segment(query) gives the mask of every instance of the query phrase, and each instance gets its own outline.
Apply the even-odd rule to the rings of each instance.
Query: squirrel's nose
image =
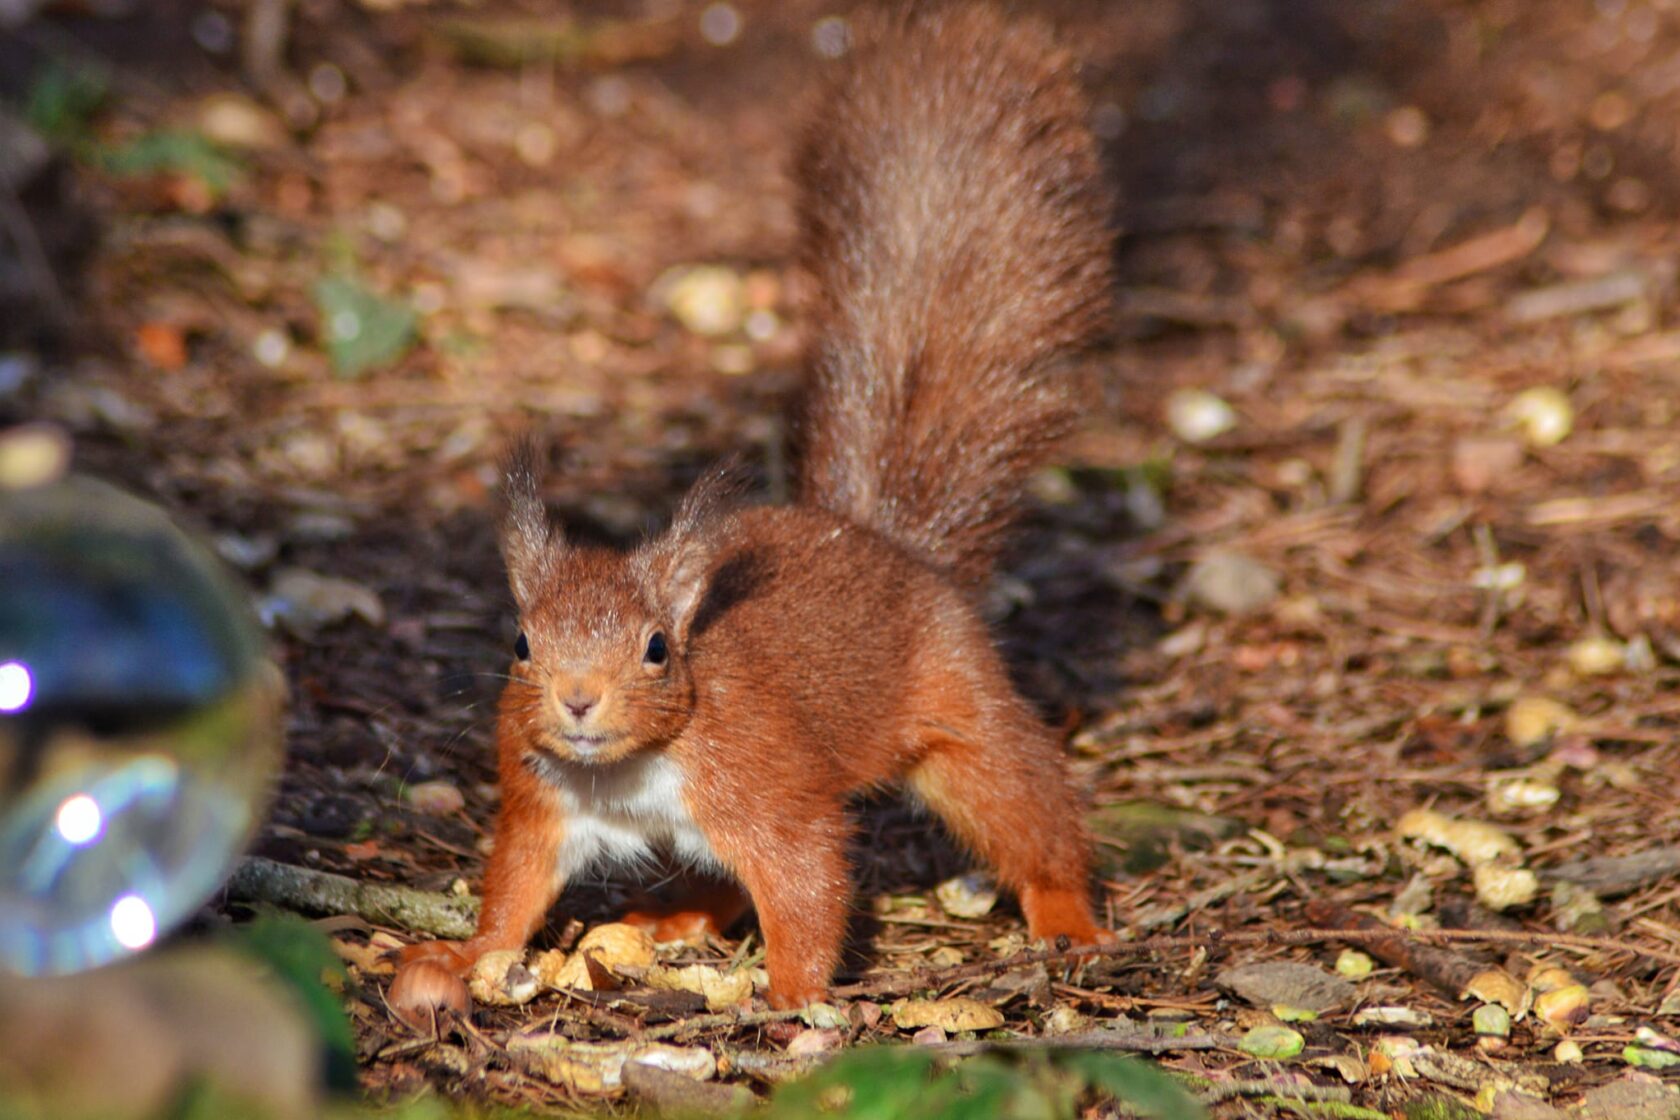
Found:
[[[597,702],[598,698],[593,696],[587,696],[580,694],[574,694],[564,700],[563,704],[573,717],[580,720],[584,718]]]

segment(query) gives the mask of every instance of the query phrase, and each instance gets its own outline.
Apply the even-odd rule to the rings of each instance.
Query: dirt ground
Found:
[[[1117,342],[1069,467],[1040,478],[1026,536],[992,600],[999,633],[1026,689],[1068,732],[1111,856],[1101,888],[1110,921],[1145,943],[1093,964],[1016,962],[1024,928],[1009,899],[978,918],[951,915],[933,891],[965,865],[924,819],[890,801],[860,809],[860,919],[844,1025],[679,1020],[704,1008],[630,986],[584,1011],[552,991],[427,1044],[388,1018],[369,928],[346,931],[364,1084],[377,1094],[418,1088],[554,1108],[595,1099],[509,1055],[509,1035],[536,1026],[609,1041],[651,1030],[730,1056],[726,1079],[763,1088],[805,1052],[913,1036],[873,1009],[902,997],[973,996],[1030,1039],[1105,1029],[1197,1081],[1215,1116],[1393,1115],[1442,1096],[1501,1117],[1674,1115],[1680,1091],[1658,1065],[1680,1028],[1680,691],[1680,331],[1674,316],[1680,138],[1680,7],[1668,0],[1070,1],[1033,4],[1079,48],[1117,196]],[[377,598],[345,619],[275,631],[289,683],[288,763],[257,853],[306,867],[433,890],[476,884],[495,799],[487,733],[514,626],[486,509],[496,456],[512,432],[548,432],[561,463],[549,496],[583,536],[625,543],[659,520],[707,461],[744,450],[767,494],[783,482],[781,410],[797,376],[801,340],[786,159],[811,81],[845,39],[851,4],[796,1],[445,4],[419,0],[299,0],[264,93],[239,63],[238,8],[162,1],[121,17],[49,11],[0,46],[0,92],[21,100],[48,61],[106,73],[112,95],[81,142],[107,151],[158,131],[199,129],[232,153],[227,183],[205,159],[140,169],[79,157],[19,192],[50,273],[17,264],[0,290],[0,421],[49,418],[74,432],[80,462],[158,499],[214,538],[260,593],[288,568],[340,579]],[[1238,1044],[1317,996],[1280,969],[1259,990],[1229,969],[1290,961],[1332,970],[1350,947],[1376,958],[1375,972],[1334,989],[1288,1060],[1258,1057]],[[362,369],[322,341],[343,298],[401,338]],[[544,944],[566,946],[625,903],[629,883],[568,891]],[[750,965],[751,926],[672,960]],[[1496,825],[1503,853],[1478,868],[1451,821]],[[1508,1036],[1477,1035],[1472,1014],[1503,1001],[1515,1012]],[[1330,936],[1363,919],[1410,931],[1397,940]]]

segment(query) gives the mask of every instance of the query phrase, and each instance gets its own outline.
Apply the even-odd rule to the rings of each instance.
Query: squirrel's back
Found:
[[[984,582],[1018,507],[1024,482],[1072,425],[1081,404],[1076,356],[1106,333],[1111,295],[1108,200],[1072,59],[1038,23],[1007,21],[988,7],[923,8],[887,24],[837,81],[806,136],[797,164],[804,262],[817,283],[810,365],[799,425],[799,499],[876,530],[946,571],[962,587]]]

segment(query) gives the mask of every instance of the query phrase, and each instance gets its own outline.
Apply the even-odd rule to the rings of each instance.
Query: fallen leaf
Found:
[[[1290,1028],[1281,1026],[1260,1026],[1251,1029],[1238,1041],[1237,1048],[1253,1057],[1270,1060],[1282,1060],[1294,1057],[1301,1053],[1305,1045],[1304,1037],[1298,1032]]]
[[[1514,839],[1497,827],[1483,822],[1450,818],[1432,810],[1418,809],[1405,813],[1397,823],[1397,830],[1403,838],[1421,840],[1434,846],[1444,848],[1471,866],[1491,862],[1501,856],[1520,856],[1520,848]]]
[[[1498,815],[1539,814],[1553,807],[1561,797],[1560,789],[1553,783],[1531,778],[1512,778],[1489,775],[1486,800],[1489,812]]]
[[[346,276],[328,276],[317,282],[314,293],[320,320],[320,335],[338,375],[351,380],[371,369],[394,361],[407,351],[415,336],[417,316],[410,306],[380,296],[357,280]]]
[[[940,883],[935,890],[935,895],[944,911],[953,917],[966,918],[977,918],[985,916],[992,910],[998,899],[997,889],[990,876],[982,872],[971,872]]]
[[[790,1055],[808,1055],[828,1052],[839,1048],[843,1040],[842,1032],[835,1029],[805,1029],[798,1034],[786,1045],[786,1053]]]
[[[1493,489],[1510,478],[1522,461],[1524,448],[1515,438],[1474,436],[1460,439],[1454,446],[1451,466],[1453,477],[1460,489],[1467,493],[1478,494]]]
[[[751,998],[754,987],[752,972],[744,970],[726,973],[708,965],[695,964],[682,967],[659,967],[648,969],[642,976],[643,983],[655,989],[693,992],[704,997],[709,1011],[716,1012],[741,1003]]]
[[[1668,1069],[1680,1066],[1680,1054],[1665,1050],[1629,1044],[1622,1050],[1622,1057],[1629,1065],[1638,1068],[1656,1070]]]
[[[1513,1019],[1521,1019],[1530,1010],[1531,989],[1502,969],[1491,968],[1477,974],[1470,980],[1460,998],[1474,998],[1486,1003],[1496,1004],[1504,1008]]]
[[[1508,708],[1505,718],[1506,735],[1514,745],[1525,748],[1540,744],[1560,733],[1566,733],[1579,725],[1580,719],[1571,708],[1548,697],[1528,695],[1519,697]]]
[[[1242,835],[1248,826],[1237,818],[1219,817],[1153,801],[1133,800],[1105,806],[1092,812],[1088,818],[1091,831],[1102,847],[1098,854],[1106,870],[1141,874],[1165,865],[1175,846],[1193,851],[1208,849],[1220,841]],[[1111,845],[1125,849],[1124,861],[1113,858]]]
[[[1216,976],[1215,983],[1259,1008],[1282,1004],[1321,1014],[1349,1005],[1356,998],[1356,988],[1345,979],[1314,965],[1295,962],[1280,961],[1249,964],[1226,969]]]
[[[916,1030],[928,1027],[938,1027],[949,1033],[995,1029],[1004,1025],[1004,1015],[994,1007],[966,996],[932,1000],[901,1000],[893,1004],[890,1011],[895,1024],[902,1030]]]
[[[344,846],[343,851],[346,856],[359,861],[364,861],[377,858],[383,854],[383,848],[378,840],[371,839],[366,841],[349,843]]]
[[[377,593],[362,584],[297,568],[285,568],[276,572],[268,591],[258,602],[258,612],[265,626],[272,628],[278,624],[300,637],[310,637],[316,631],[355,616],[371,626],[382,626],[385,619],[385,611]]]
[[[551,1030],[515,1034],[508,1041],[508,1050],[533,1055],[539,1070],[547,1080],[577,1092],[590,1095],[616,1095],[624,1089],[624,1066],[632,1062],[687,1076],[697,1081],[707,1081],[716,1074],[716,1058],[708,1051],[699,1047],[687,1048],[657,1043],[612,1042],[608,1043],[577,1042]]]
[[[593,959],[598,966],[615,973],[624,968],[645,968],[654,964],[655,948],[651,935],[640,928],[622,923],[607,923],[591,929],[580,940],[573,953],[557,961],[555,954],[544,954],[534,963],[541,983],[547,987],[595,991],[588,960]]]
[[[1271,568],[1244,554],[1226,549],[1217,549],[1204,554],[1193,563],[1181,586],[1180,593],[1192,603],[1219,613],[1234,616],[1253,614],[1270,605],[1279,596],[1281,579]]]
[[[1352,1016],[1351,1023],[1357,1027],[1403,1027],[1413,1029],[1422,1029],[1434,1025],[1434,1019],[1428,1013],[1411,1008],[1396,1006],[1374,1006],[1361,1009]]]
[[[433,780],[406,787],[406,799],[419,811],[430,815],[447,816],[461,811],[465,804],[464,796],[458,787],[449,781]]]
[[[387,949],[371,942],[366,944],[345,938],[332,938],[330,943],[334,953],[347,963],[365,975],[389,976],[395,972],[395,966],[389,956]]]
[[[1472,1019],[1473,1032],[1480,1036],[1506,1037],[1510,1034],[1511,1016],[1508,1010],[1499,1004],[1485,1003],[1475,1009]]]
[[[674,317],[693,333],[708,337],[731,335],[740,327],[744,313],[742,280],[740,276],[726,266],[700,265],[675,268],[655,281],[654,292]]]
[[[1582,676],[1609,675],[1620,671],[1626,666],[1626,652],[1622,642],[1600,635],[1583,638],[1570,645],[1565,654],[1572,670]]]
[[[279,148],[287,142],[287,133],[278,118],[257,102],[239,93],[224,91],[207,96],[198,106],[197,130],[212,143],[231,148],[253,150]]]
[[[1579,984],[1573,984],[1543,992],[1536,996],[1533,1006],[1533,1015],[1552,1030],[1563,1033],[1585,1021],[1589,1013],[1590,994],[1586,986]]]
[[[142,324],[136,331],[135,340],[136,350],[145,361],[158,368],[168,371],[175,371],[185,367],[188,358],[185,339],[180,329],[171,324],[153,321]]]
[[[1526,868],[1505,866],[1501,863],[1486,863],[1473,866],[1472,879],[1477,900],[1493,911],[1501,911],[1530,903],[1539,894],[1539,883],[1536,874]]]

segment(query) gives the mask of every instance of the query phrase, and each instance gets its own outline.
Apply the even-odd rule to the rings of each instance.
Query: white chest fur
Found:
[[[708,842],[694,822],[682,798],[684,779],[678,766],[662,754],[652,753],[604,766],[577,765],[546,758],[532,766],[537,775],[558,792],[564,817],[562,846],[557,872],[563,882],[583,874],[599,864],[633,864],[649,860],[657,852],[667,852],[684,864],[713,869],[719,864]]]

